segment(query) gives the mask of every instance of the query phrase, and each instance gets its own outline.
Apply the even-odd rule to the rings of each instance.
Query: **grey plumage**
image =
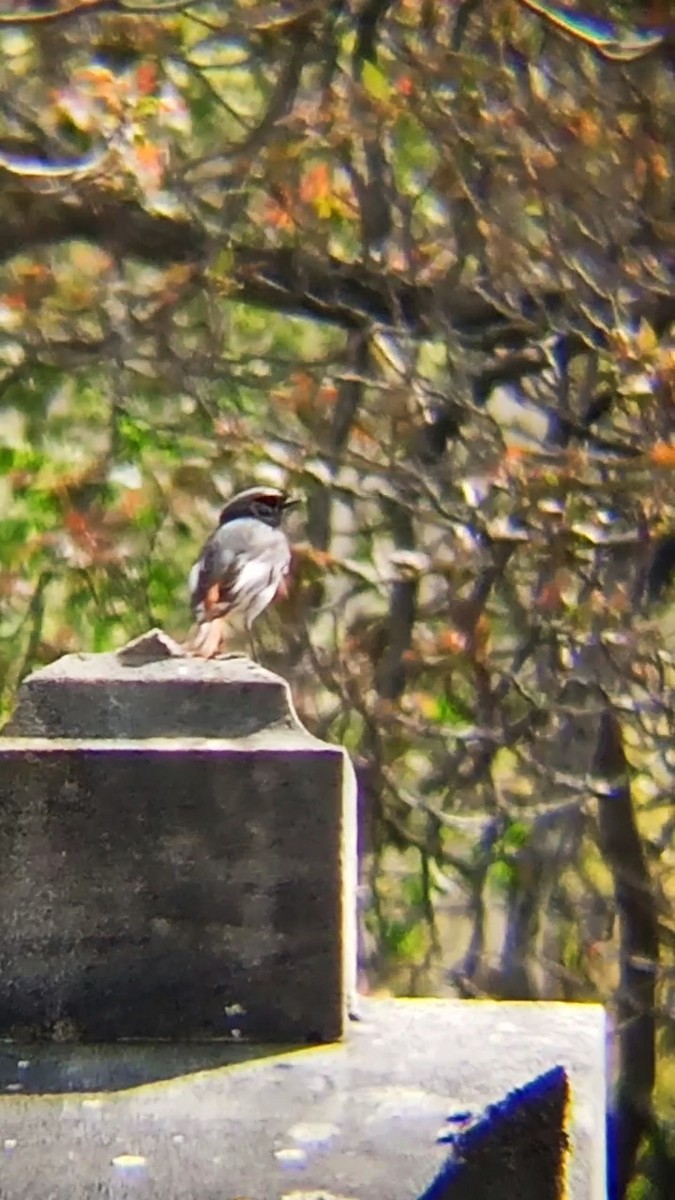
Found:
[[[272,600],[290,567],[290,548],[285,535],[280,529],[272,529],[256,518],[243,517],[217,529],[205,545],[201,560],[193,568],[191,575],[191,597],[194,615],[199,622],[239,611],[244,612],[247,628]],[[204,601],[209,590],[217,580],[222,594],[217,603],[212,606],[210,618],[206,614]]]
[[[189,580],[191,607],[199,627],[192,646],[194,652],[211,658],[218,650],[222,634],[223,617],[241,613],[248,631],[253,622],[274,599],[283,586],[291,565],[291,553],[288,541],[280,526],[284,510],[295,503],[285,492],[269,488],[251,488],[233,497],[221,512],[219,526],[208,539],[197,562],[191,570]]]

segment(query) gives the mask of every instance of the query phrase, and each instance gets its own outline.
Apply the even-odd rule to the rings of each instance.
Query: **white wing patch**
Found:
[[[194,595],[196,591],[202,564],[200,560],[193,565],[190,571],[188,579],[188,584],[190,596]]]
[[[231,589],[231,595],[234,602],[239,604],[239,598],[256,594],[270,583],[272,570],[269,562],[264,560],[247,559],[241,556],[235,562],[235,569]]]
[[[237,563],[238,568],[230,591],[231,611],[243,610],[246,614],[247,626],[270,604],[274,597],[285,571],[272,568],[268,562],[253,559]]]
[[[242,563],[232,588],[232,611],[243,610],[246,614],[246,626],[250,629],[252,623],[274,599],[281,582],[288,573],[289,562],[271,564],[250,558],[248,562]]]

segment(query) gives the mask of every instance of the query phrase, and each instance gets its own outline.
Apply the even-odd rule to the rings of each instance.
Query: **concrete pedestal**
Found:
[[[0,1151],[1,1200],[91,1200],[184,1200],[603,1200],[605,1192],[605,1016],[597,1006],[437,1001],[363,1001],[343,1040],[304,1050],[298,1045],[342,1038],[354,989],[356,844],[354,776],[344,752],[313,739],[298,723],[285,683],[244,659],[198,663],[156,631],[118,655],[70,656],[25,681],[15,716],[0,743],[0,1040],[0,1108],[4,1146]]]
[[[558,1067],[564,1068],[571,1089],[567,1128],[570,1144],[566,1183],[544,1177],[527,1184],[519,1168],[538,1154],[547,1127],[536,1108],[524,1108],[510,1127],[487,1179],[479,1161],[473,1165],[472,1200],[542,1200],[552,1195],[571,1200],[605,1200],[605,1016],[598,1006],[477,1002],[363,1000],[361,1020],[351,1024],[347,1040],[337,1045],[275,1054],[268,1048],[211,1046],[99,1047],[5,1047],[0,1057],[6,1098],[0,1102],[5,1150],[0,1166],[2,1200],[89,1200],[93,1196],[142,1200],[235,1200],[311,1200],[347,1197],[351,1200],[416,1200],[440,1178],[454,1148],[444,1139],[515,1089]],[[434,1197],[466,1196],[460,1171],[450,1192],[436,1186]],[[115,1092],[104,1090],[152,1079],[160,1081]],[[32,1088],[69,1094],[30,1096]]]
[[[242,1038],[303,1043],[339,1039],[355,985],[355,798],[352,768],[342,750],[313,739],[297,720],[285,682],[242,658],[205,663],[173,653],[159,660],[126,654],[72,655],[31,676],[22,687],[16,712],[0,746],[0,1036],[81,1040]]]

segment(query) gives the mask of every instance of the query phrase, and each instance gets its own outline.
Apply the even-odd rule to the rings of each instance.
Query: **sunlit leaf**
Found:
[[[640,324],[636,337],[636,345],[639,354],[645,356],[651,355],[658,349],[658,338],[652,327],[644,318]]]
[[[365,89],[372,98],[379,101],[386,101],[392,96],[392,88],[384,73],[373,63],[368,61],[363,64],[362,73],[362,80]]]

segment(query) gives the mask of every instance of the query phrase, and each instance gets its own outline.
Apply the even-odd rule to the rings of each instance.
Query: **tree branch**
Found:
[[[21,211],[5,209],[0,227],[0,261],[7,261],[16,254],[74,239],[91,241],[121,256],[129,256],[156,263],[203,260],[208,238],[199,226],[186,220],[179,220],[149,213],[132,202],[102,200],[94,195],[87,207],[48,196],[41,196],[27,190],[22,199]]]
[[[512,338],[517,330],[522,341],[538,337],[564,312],[565,296],[551,288],[539,294],[523,293],[517,302],[519,311],[492,301],[482,290],[456,286],[448,279],[432,285],[419,284],[393,272],[358,263],[347,263],[331,256],[319,257],[293,247],[257,248],[231,246],[233,295],[245,303],[334,323],[346,329],[366,330],[377,324],[405,329],[414,336],[423,336],[444,327],[463,337],[489,332],[493,343]],[[88,240],[111,250],[118,256],[130,256],[154,263],[185,261],[204,266],[211,238],[197,222],[149,213],[132,201],[104,198],[89,181],[82,187],[85,203],[39,193],[36,188],[19,188],[13,175],[17,194],[5,205],[0,233],[0,263],[16,254],[72,239]],[[633,316],[645,316],[657,331],[675,319],[675,293],[648,292],[634,302]],[[522,361],[523,371],[532,370],[532,357],[526,354]]]
[[[113,14],[132,16],[144,15],[160,17],[171,14],[186,12],[196,4],[196,0],[159,0],[155,3],[126,3],[122,0],[77,0],[67,8],[38,9],[9,13],[0,13],[0,28],[44,25],[58,22],[63,23],[85,17]]]
[[[609,794],[598,796],[599,843],[604,859],[612,874],[620,935],[620,981],[617,1005],[620,1073],[614,1134],[610,1146],[610,1167],[615,1174],[610,1191],[613,1200],[623,1197],[633,1175],[640,1142],[651,1126],[653,1089],[655,1080],[655,993],[659,951],[658,925],[656,907],[640,835],[635,822],[621,727],[608,705],[601,717],[594,765],[595,773],[610,784]]]
[[[375,676],[378,695],[389,700],[397,700],[406,688],[407,678],[405,655],[411,646],[417,611],[419,584],[418,572],[403,568],[391,584],[388,613],[384,630],[384,643],[376,663]],[[387,514],[396,548],[406,551],[415,551],[415,529],[410,509],[398,503],[382,498],[383,511]]]

